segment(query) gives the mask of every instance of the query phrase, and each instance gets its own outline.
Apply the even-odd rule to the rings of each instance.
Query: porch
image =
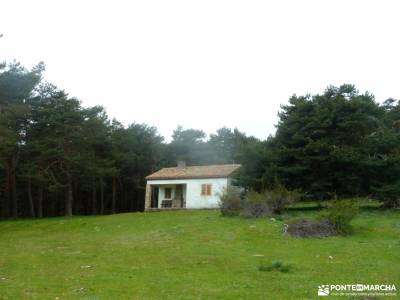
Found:
[[[187,188],[186,184],[147,184],[146,188],[145,205],[145,210],[176,209],[182,209],[186,208],[186,192]]]

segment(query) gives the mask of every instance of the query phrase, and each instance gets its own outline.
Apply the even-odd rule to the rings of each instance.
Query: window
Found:
[[[202,184],[201,187],[201,195],[204,196],[210,196],[212,193],[212,185],[210,184]]]
[[[166,199],[171,199],[172,189],[170,188],[165,188],[164,197]]]

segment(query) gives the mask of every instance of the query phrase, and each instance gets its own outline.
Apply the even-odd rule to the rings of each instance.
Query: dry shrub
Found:
[[[235,216],[239,215],[239,214],[242,209],[243,205],[241,195],[241,189],[235,186],[230,186],[222,192],[223,193],[219,195],[220,200],[219,205],[222,217],[223,216]]]
[[[282,214],[285,210],[288,205],[293,203],[299,198],[300,194],[296,191],[291,191],[281,184],[276,181],[274,188],[266,191],[262,194],[264,194],[265,200],[271,211],[275,214]]]
[[[247,196],[244,202],[244,206],[242,211],[241,211],[240,215],[247,218],[258,218],[262,217],[271,216],[272,212],[267,202],[264,194],[261,194],[254,191],[250,191],[247,195]]]
[[[262,217],[271,216],[275,214],[282,214],[285,210],[287,205],[291,204],[298,199],[299,195],[296,191],[290,191],[282,185],[276,182],[273,189],[258,193],[254,191],[250,191],[247,195],[243,204],[243,210],[241,213],[242,216],[247,217],[253,217],[257,218]]]

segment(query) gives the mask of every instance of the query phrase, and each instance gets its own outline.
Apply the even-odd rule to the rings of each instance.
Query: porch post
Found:
[[[145,205],[144,209],[145,211],[151,208],[151,186],[150,184],[146,184],[145,199]]]

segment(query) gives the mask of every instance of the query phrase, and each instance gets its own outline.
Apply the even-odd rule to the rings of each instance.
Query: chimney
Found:
[[[177,163],[177,167],[180,168],[185,168],[186,166],[186,162],[184,161],[178,161]]]

